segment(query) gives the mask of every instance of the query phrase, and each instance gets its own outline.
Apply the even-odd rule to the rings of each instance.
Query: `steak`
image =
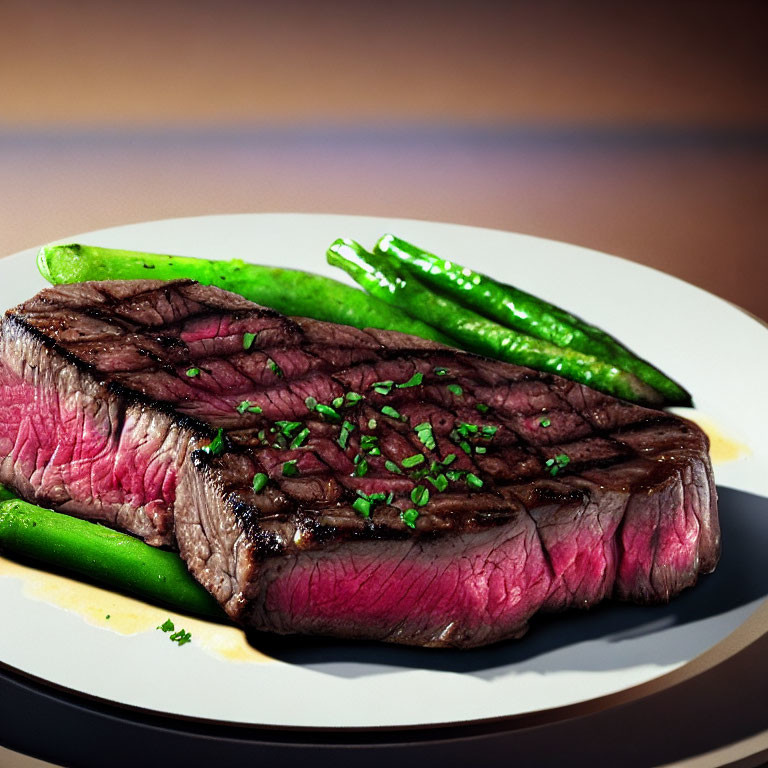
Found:
[[[536,612],[589,607],[609,598],[646,603],[666,601],[715,567],[719,554],[719,526],[707,438],[695,424],[671,414],[630,404],[553,375],[490,360],[396,332],[358,329],[301,318],[289,318],[220,289],[184,280],[86,283],[49,288],[4,315],[0,345],[0,377],[4,409],[0,432],[0,479],[26,499],[127,531],[154,545],[177,547],[192,573],[238,623],[264,631],[363,638],[427,646],[471,647],[521,635]]]

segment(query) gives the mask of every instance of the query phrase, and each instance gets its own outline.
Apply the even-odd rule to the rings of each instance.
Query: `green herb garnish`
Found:
[[[297,465],[298,459],[293,459],[285,462],[282,466],[282,475],[286,477],[295,477],[299,475],[299,471]]]
[[[353,509],[354,509],[364,517],[370,517],[370,511],[372,506],[372,502],[368,498],[358,497],[352,505]]]
[[[355,429],[355,425],[345,420],[343,423],[337,442],[342,449],[346,449],[351,432]]]
[[[445,466],[449,465],[455,461],[457,457],[456,454],[451,453],[447,455],[444,458],[441,463]]]
[[[483,403],[477,403],[475,407],[479,412],[484,414],[488,412],[490,410],[489,406]]]
[[[252,485],[254,493],[260,493],[264,488],[267,485],[268,479],[267,475],[264,473],[256,473],[253,478]]]
[[[402,418],[400,413],[395,409],[389,406],[385,406],[381,409],[381,413],[394,419],[399,420]]]
[[[448,370],[446,368],[442,367],[436,367],[433,369],[435,374],[439,376],[443,376],[448,374]]]
[[[462,387],[456,384],[448,384],[447,387],[448,391],[452,393],[457,396],[461,396],[463,393]]]
[[[305,427],[294,437],[289,446],[290,449],[297,449],[303,445],[310,434],[309,428]]]
[[[245,332],[243,335],[242,345],[244,350],[248,350],[251,348],[256,337],[256,334],[254,333]]]
[[[398,389],[399,388],[408,388],[421,385],[423,378],[423,373],[417,372],[407,381],[396,385]]]
[[[368,463],[366,459],[359,455],[355,458],[354,463],[355,463],[354,476],[358,477],[362,477],[366,475],[368,471],[369,467]]]
[[[466,476],[466,481],[469,486],[476,488],[481,488],[484,484],[482,480],[478,476],[473,473],[468,473]]]
[[[494,425],[486,425],[481,428],[481,436],[486,439],[492,439],[498,431],[499,427]]]
[[[282,434],[287,437],[290,437],[293,432],[301,426],[301,422],[289,421],[285,421],[281,420],[275,422],[275,426],[279,429]]]
[[[223,435],[223,429],[219,428],[217,433],[209,445],[202,447],[202,450],[212,456],[217,456],[221,454],[224,446]]]
[[[364,398],[364,396],[356,392],[348,392],[345,396],[345,402],[347,406],[353,406]]]
[[[192,378],[200,375],[200,369],[195,367],[191,367],[186,370],[186,376]]]
[[[388,395],[394,385],[394,381],[390,380],[385,381],[375,382],[371,385],[373,390],[380,394],[384,395]]]
[[[412,468],[421,464],[425,461],[425,456],[421,453],[404,458],[401,463],[403,467],[408,469]]]
[[[275,361],[268,357],[267,361],[267,365],[274,374],[278,377],[283,377],[283,371]]]
[[[548,459],[545,463],[546,467],[550,468],[550,474],[554,476],[562,469],[570,463],[570,457],[565,454],[560,454],[552,458]]]
[[[317,403],[315,407],[316,412],[327,418],[336,421],[340,421],[341,417],[337,411],[332,407],[321,403]]]
[[[311,411],[317,409],[318,401],[314,397],[310,396],[304,399],[305,405],[307,409]]]
[[[413,428],[417,434],[418,439],[422,442],[428,450],[435,450],[436,444],[434,437],[432,425],[428,422],[424,422]]]
[[[371,429],[376,429],[377,425],[377,421],[375,418],[371,418],[368,422],[368,428]]]
[[[378,437],[374,435],[362,435],[360,441],[361,450],[371,455],[381,455],[381,451],[378,445]]]
[[[175,627],[171,619],[169,617],[163,624],[158,626],[156,629],[160,630],[166,633],[174,631]]]
[[[427,504],[430,497],[430,492],[425,486],[417,485],[411,492],[410,497],[414,504],[418,506],[423,506]]]
[[[399,466],[394,462],[390,460],[386,460],[384,465],[387,470],[395,474],[403,474]]]
[[[419,516],[419,512],[415,508],[410,508],[401,513],[401,518],[405,525],[415,530],[415,522]]]
[[[263,409],[259,406],[255,404],[251,404],[248,400],[244,400],[239,403],[236,408],[237,412],[243,415],[246,411],[251,413],[258,414],[262,413]]]
[[[551,421],[547,418],[543,418],[539,423],[541,427],[545,428],[550,426],[551,425]]]
[[[176,642],[180,646],[181,646],[187,643],[191,642],[191,633],[185,631],[182,629],[169,637],[172,642]]]
[[[434,477],[427,477],[427,481],[431,482],[438,491],[442,492],[446,490],[448,486],[448,481],[446,475],[441,473]]]

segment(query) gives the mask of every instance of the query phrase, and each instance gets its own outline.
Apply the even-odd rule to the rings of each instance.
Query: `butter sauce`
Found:
[[[273,660],[249,644],[243,631],[238,628],[194,618],[145,603],[138,600],[63,576],[32,568],[0,557],[0,577],[14,578],[22,582],[23,594],[30,599],[47,603],[79,616],[88,624],[125,636],[148,632],[157,632],[157,643],[169,643],[168,635],[155,629],[170,617],[176,627],[190,632],[195,646],[225,661],[251,663],[269,662]],[[183,647],[178,653],[184,653]]]
[[[669,409],[680,416],[694,422],[703,430],[710,440],[710,456],[713,464],[721,464],[736,461],[751,454],[751,449],[745,444],[739,442],[729,435],[710,417],[694,409],[682,408]]]

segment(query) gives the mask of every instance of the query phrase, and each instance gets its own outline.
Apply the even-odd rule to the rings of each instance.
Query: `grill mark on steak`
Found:
[[[471,646],[521,634],[535,611],[589,606],[611,595],[641,601],[666,599],[715,566],[719,545],[714,489],[704,433],[678,417],[625,403],[555,376],[489,360],[393,332],[354,329],[301,318],[290,319],[231,294],[188,281],[139,281],[52,287],[5,315],[0,380],[19,400],[19,415],[0,428],[0,445],[15,445],[45,390],[108,404],[110,418],[83,422],[83,435],[70,434],[66,423],[53,419],[56,435],[83,445],[105,428],[116,460],[120,446],[136,451],[137,478],[125,471],[125,459],[109,471],[84,449],[84,466],[99,465],[101,474],[87,486],[53,455],[45,460],[47,481],[34,486],[22,461],[0,461],[0,479],[31,498],[129,530],[155,544],[177,544],[190,569],[236,619],[265,630],[335,634],[421,644]],[[420,453],[430,462],[456,453],[451,470],[471,471],[484,480],[480,490],[452,480],[443,494],[419,477],[389,474],[383,463]],[[356,426],[344,450],[337,443],[339,424],[325,422],[303,402],[309,394],[324,404],[352,389],[366,398],[341,414]],[[257,434],[279,419],[301,421],[311,432],[303,447],[292,450],[265,445]],[[468,440],[486,446],[487,453],[466,455],[449,435],[460,422],[499,427],[492,440]],[[362,434],[376,433],[382,456],[366,456],[370,468],[364,477],[351,477]],[[416,483],[432,492],[412,532],[400,518]],[[393,500],[376,504],[367,521],[351,507],[358,493],[393,492]],[[375,381],[403,382],[421,372],[424,384],[380,395],[370,388]],[[224,455],[214,457],[200,450],[222,428],[227,430]],[[425,421],[432,423],[437,451],[429,451],[412,428]],[[543,462],[563,452],[571,462],[553,475]],[[259,495],[249,487],[255,472],[266,472],[271,481]],[[300,478],[283,477],[282,463],[295,458],[302,469]],[[238,401],[258,402],[263,414],[236,413]],[[381,415],[383,405],[393,406],[407,421]],[[250,350],[241,348],[245,331],[256,334]],[[39,431],[31,440],[41,447],[51,436]],[[361,584],[353,580],[359,563],[367,563]],[[450,382],[462,386],[461,397],[445,389]],[[280,365],[281,377],[267,367],[268,358]],[[203,373],[190,379],[184,372],[194,367]]]

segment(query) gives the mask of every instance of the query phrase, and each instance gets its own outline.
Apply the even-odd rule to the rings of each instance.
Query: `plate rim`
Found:
[[[0,675],[11,679],[15,676],[51,692],[73,697],[98,708],[115,708],[136,718],[161,718],[173,723],[202,724],[211,727],[264,732],[272,735],[284,733],[323,736],[378,733],[410,735],[408,740],[416,740],[418,734],[441,732],[449,729],[458,729],[457,737],[480,733],[500,732],[547,724],[595,713],[666,690],[694,677],[733,656],[754,642],[768,631],[768,599],[765,599],[740,625],[710,648],[679,666],[652,679],[620,690],[574,703],[508,715],[408,725],[362,726],[325,726],[283,725],[242,722],[168,712],[112,700],[41,678],[0,660]],[[105,227],[53,240],[46,244],[72,242],[111,231],[146,225],[233,218],[246,219],[277,219],[295,217],[306,219],[352,219],[371,222],[409,222],[465,230],[481,230],[578,250],[614,259],[674,281],[705,296],[742,315],[763,329],[768,330],[768,323],[738,305],[694,284],[660,269],[636,262],[628,258],[571,242],[515,231],[450,222],[411,218],[298,211],[294,212],[220,213],[152,219]],[[0,257],[0,262],[35,256],[42,245],[37,245]]]

